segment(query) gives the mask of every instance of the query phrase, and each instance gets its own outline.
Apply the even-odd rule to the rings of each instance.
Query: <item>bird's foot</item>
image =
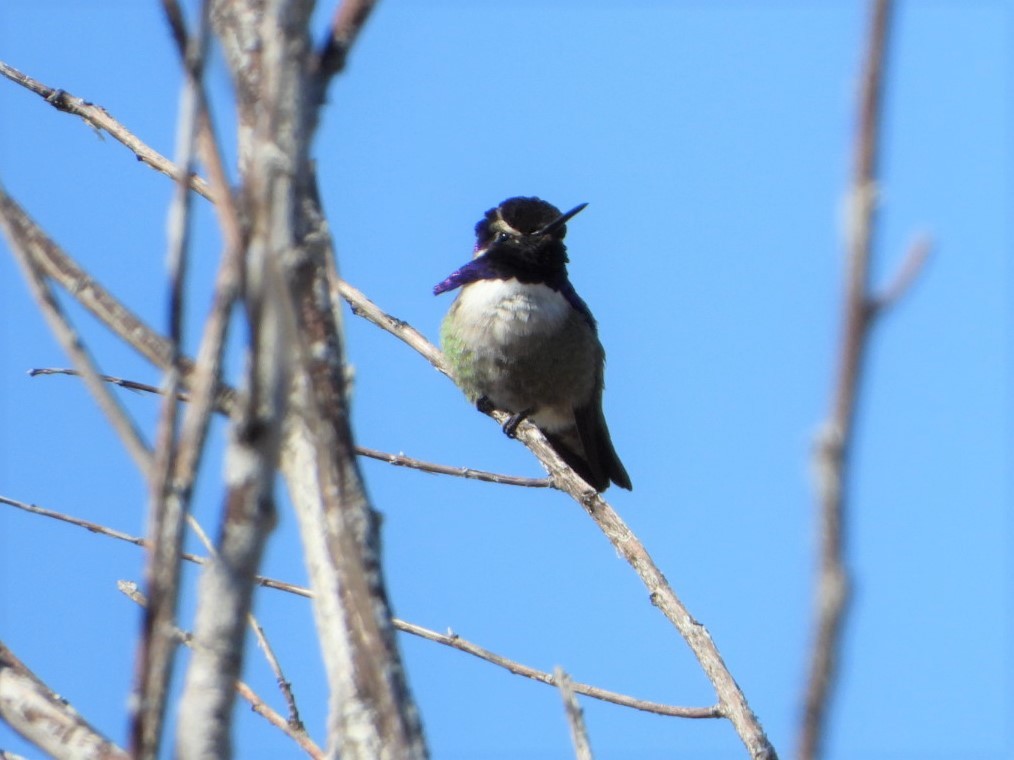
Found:
[[[494,405],[488,396],[483,395],[477,399],[476,404],[477,410],[484,414],[489,414],[495,409]]]
[[[513,414],[504,424],[502,429],[507,436],[512,439],[516,437],[516,430],[520,423],[528,417],[528,415],[532,413],[533,409],[528,409],[521,412]]]

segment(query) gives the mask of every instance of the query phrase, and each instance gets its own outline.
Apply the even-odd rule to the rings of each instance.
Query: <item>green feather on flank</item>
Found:
[[[455,336],[450,315],[443,320],[440,332],[441,346],[450,366],[454,382],[465,394],[471,403],[475,403],[480,395],[476,387],[476,379],[474,370],[475,364],[472,360],[473,352],[466,348],[461,340]]]

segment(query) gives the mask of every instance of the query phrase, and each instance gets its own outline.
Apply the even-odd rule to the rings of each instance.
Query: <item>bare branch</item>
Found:
[[[247,616],[249,626],[254,634],[268,664],[275,676],[276,681],[289,709],[288,723],[294,728],[305,731],[291,687],[291,683],[286,679],[282,671],[281,666],[261,626],[251,611]],[[192,515],[188,515],[188,523],[194,531],[210,556],[215,556],[215,550],[211,541],[197,520]]]
[[[46,237],[19,205],[0,188],[0,223],[7,235],[11,250],[18,261],[35,299],[55,336],[76,366],[85,383],[143,474],[149,474],[152,461],[151,451],[129,415],[101,379],[96,366],[83,342],[71,324],[45,281],[35,256],[40,238]]]
[[[218,550],[201,577],[195,626],[196,645],[185,680],[177,736],[178,754],[185,759],[231,757],[230,723],[233,694],[231,686],[241,671],[245,621],[251,605],[254,579],[268,535],[275,524],[274,485],[291,371],[291,347],[296,341],[288,294],[272,259],[277,253],[270,244],[253,237],[246,273],[246,303],[252,335],[247,387],[230,435],[225,476],[227,486]]]
[[[553,687],[555,683],[553,675],[547,672],[538,670],[490,651],[459,636],[455,632],[441,633],[404,621],[396,619],[395,624],[398,630],[465,652],[511,672]],[[575,692],[600,700],[643,711],[668,716],[692,719],[711,719],[725,717],[719,706],[703,707],[686,707],[648,701],[639,699],[583,683],[572,682],[572,687]]]
[[[348,53],[375,5],[376,0],[342,0],[335,9],[329,29],[329,34],[314,63],[319,80],[318,86],[322,94],[331,78],[345,69]]]
[[[161,389],[152,385],[113,376],[102,374],[98,375],[103,381],[138,393],[143,392],[159,395],[164,394]],[[76,370],[65,368],[33,368],[28,371],[29,377],[57,375],[80,376]],[[185,392],[181,391],[177,393],[177,398],[182,401],[187,401],[190,395]]]
[[[94,316],[157,367],[165,369],[172,362],[172,348],[169,341],[154,331],[92,278],[37,225],[28,217],[24,210],[0,189],[0,206],[6,219],[17,223],[19,236],[23,241],[32,262],[44,275],[57,283]]]
[[[355,459],[345,390],[343,340],[321,274],[333,253],[328,229],[322,214],[309,149],[325,84],[315,75],[306,25],[312,3],[280,1],[242,10],[237,3],[216,3],[216,30],[223,43],[240,96],[240,155],[252,232],[251,252],[261,245],[278,264],[289,287],[298,325],[290,345],[298,352],[282,466],[299,522],[310,579],[316,592],[314,610],[331,696],[328,723],[328,753],[347,758],[420,758],[426,755],[420,722],[400,662],[383,581],[376,517],[369,505]],[[246,44],[256,39],[256,55]]]
[[[246,682],[236,680],[235,685],[236,693],[250,704],[253,711],[265,718],[268,722],[281,730],[292,739],[314,760],[324,760],[325,754],[311,739],[301,724],[295,725],[270,707]],[[147,607],[147,601],[135,583],[121,580],[117,582],[118,589],[131,600],[143,607]],[[188,647],[193,647],[193,637],[191,633],[174,627],[174,635],[178,642]]]
[[[464,652],[521,676],[552,686],[556,683],[552,675],[502,656],[469,641],[452,632],[441,633],[395,618],[393,622],[397,630]],[[572,682],[572,686],[575,692],[603,701],[661,715],[691,719],[712,719],[725,717],[718,706],[704,707],[683,707],[639,699],[583,683]],[[0,502],[30,513],[68,523],[95,533],[143,547],[149,546],[146,540],[96,523],[15,500],[8,497],[0,496]],[[264,576],[256,576],[255,581],[261,586],[312,599],[314,594],[307,588]],[[184,552],[182,559],[200,565],[206,564],[206,558]]]
[[[52,690],[15,656],[7,646],[0,642],[0,717],[23,737],[57,760],[128,760],[128,755],[89,724],[63,699]]]
[[[190,232],[190,190],[185,178],[192,174],[192,159],[201,103],[201,80],[208,39],[205,2],[198,33],[187,45],[185,76],[177,128],[177,184],[169,211],[168,238],[170,362],[165,369],[165,393],[156,433],[156,454],[149,485],[148,535],[154,548],[148,555],[145,577],[151,603],[145,606],[138,651],[131,728],[131,754],[146,760],[157,757],[161,740],[176,642],[170,633],[178,601],[183,528],[183,520],[189,507],[190,487],[196,477],[196,459],[185,472],[178,472],[178,395],[184,370],[182,348],[185,288]]]
[[[548,488],[554,485],[551,479],[545,478],[531,478],[507,475],[469,468],[461,467],[455,467],[428,462],[408,457],[402,454],[393,454],[357,445],[355,449],[357,454],[398,466],[406,467],[436,474],[440,474],[501,484],[533,488]]]
[[[804,690],[798,753],[801,760],[812,760],[820,755],[825,732],[829,702],[837,672],[843,628],[850,597],[849,574],[845,556],[846,490],[858,395],[871,327],[884,308],[897,300],[918,273],[928,253],[928,242],[915,244],[896,278],[879,299],[870,295],[869,275],[876,224],[876,175],[883,85],[893,4],[888,0],[873,0],[862,78],[846,246],[848,257],[841,348],[838,372],[828,418],[821,426],[815,444],[812,463],[816,485],[820,530],[820,555],[814,614],[814,638]]]
[[[375,325],[397,337],[419,353],[437,369],[445,375],[450,376],[450,369],[441,351],[420,333],[405,321],[389,315],[372,302],[361,292],[333,273],[328,281],[334,295],[348,302],[354,314],[364,318]]]
[[[582,710],[576,698],[571,679],[559,665],[554,670],[554,680],[561,694],[564,703],[566,715],[574,747],[576,760],[592,760],[592,753]]]
[[[459,467],[424,461],[401,454],[394,454],[358,445],[354,448],[357,454],[393,465],[433,473],[506,485],[535,488],[548,488],[555,486],[550,478],[530,478],[503,474],[463,467]],[[164,394],[163,390],[152,385],[107,375],[100,375],[104,381],[136,392],[146,392],[157,395]],[[36,368],[28,371],[30,376],[49,375],[62,375],[79,376],[75,370],[63,368]],[[190,401],[190,394],[181,391],[177,397],[182,401]],[[198,361],[199,367],[204,365]]]
[[[921,273],[932,250],[932,239],[927,235],[920,235],[913,241],[905,255],[899,268],[894,276],[880,294],[872,298],[870,305],[872,311],[871,318],[875,318],[883,311],[893,306],[904,296]]]
[[[139,160],[158,171],[177,180],[181,178],[174,163],[147,145],[115,119],[103,108],[92,104],[63,90],[50,87],[0,61],[0,75],[41,96],[45,101],[59,110],[81,117],[88,124],[98,130],[104,131],[133,152]],[[199,177],[190,175],[186,178],[192,190],[210,199],[209,187],[206,182]]]

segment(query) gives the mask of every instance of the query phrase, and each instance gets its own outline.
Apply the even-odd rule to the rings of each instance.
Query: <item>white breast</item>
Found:
[[[508,280],[484,280],[469,284],[461,292],[458,299],[456,320],[460,326],[467,326],[478,333],[475,337],[503,345],[529,337],[553,333],[560,329],[569,316],[572,307],[560,293],[543,284],[523,284],[514,279]],[[460,335],[468,343],[470,335]]]

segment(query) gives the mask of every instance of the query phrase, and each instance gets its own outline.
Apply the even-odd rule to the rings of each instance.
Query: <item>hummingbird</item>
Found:
[[[441,326],[441,345],[450,364],[453,378],[472,404],[485,414],[497,408],[510,414],[502,429],[512,439],[519,424],[527,418],[540,429],[559,456],[596,491],[603,492],[611,482],[630,491],[631,481],[614,448],[602,410],[605,355],[592,313],[571,284],[567,274],[566,223],[587,206],[585,202],[565,213],[538,197],[512,197],[486,212],[475,228],[476,241],[471,260],[433,288],[434,296],[460,288]]]

